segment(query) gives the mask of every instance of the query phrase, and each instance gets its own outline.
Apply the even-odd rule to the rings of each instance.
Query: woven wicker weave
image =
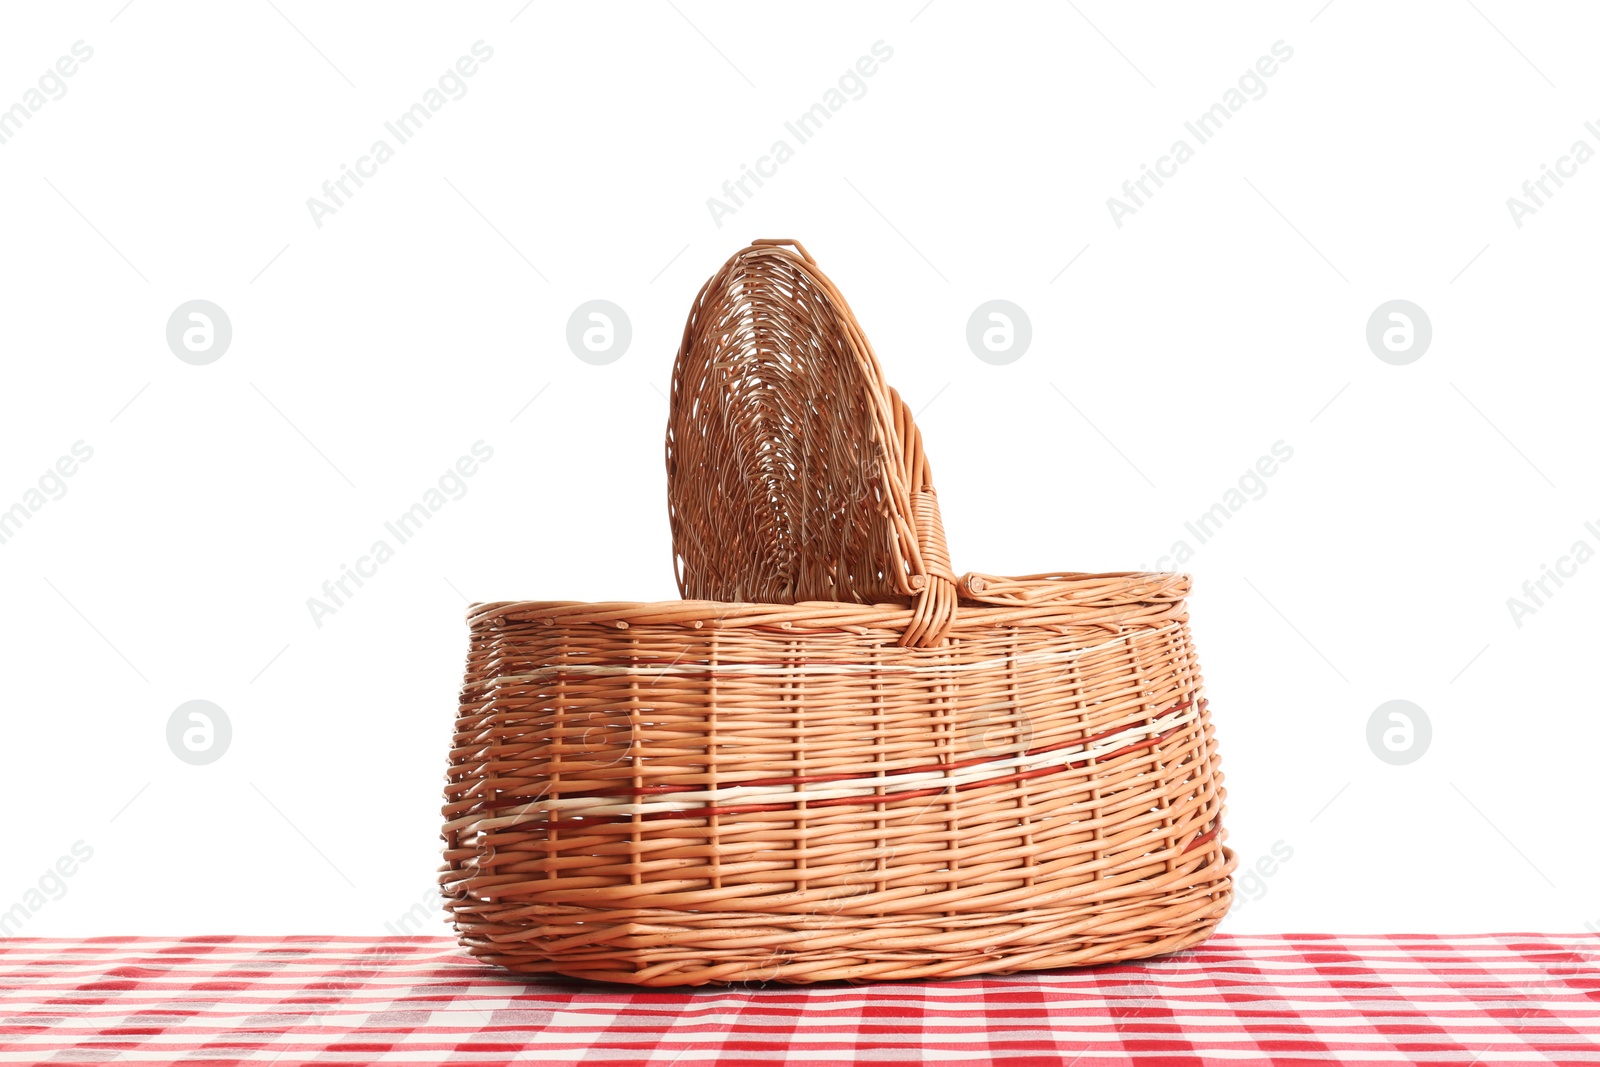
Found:
[[[798,244],[763,240],[735,255],[698,295],[677,359],[668,436],[669,501],[682,602],[656,603],[502,602],[470,608],[471,642],[446,791],[444,891],[463,947],[508,969],[656,986],[940,977],[1109,962],[1170,952],[1205,939],[1228,908],[1233,855],[1224,847],[1222,779],[1185,611],[1186,575],[1141,573],[957,577],[951,569],[921,437],[843,299]]]

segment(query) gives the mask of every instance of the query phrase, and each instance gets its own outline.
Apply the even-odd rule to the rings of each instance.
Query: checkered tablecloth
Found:
[[[22,939],[0,941],[0,1063],[351,1064],[507,1063],[696,1065],[756,1061],[830,1065],[860,1061],[1034,1064],[1369,1063],[1468,1064],[1600,1063],[1600,935],[1487,934],[1466,936],[1219,936],[1197,949],[1147,963],[991,978],[912,983],[647,991],[558,980],[519,980],[472,960],[443,938],[253,937]]]

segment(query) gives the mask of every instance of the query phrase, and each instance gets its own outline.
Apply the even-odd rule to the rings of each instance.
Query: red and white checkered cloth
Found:
[[[1600,1063],[1600,936],[1487,933],[1468,936],[1220,936],[1193,950],[1145,963],[1003,977],[911,983],[654,991],[516,978],[470,959],[444,938],[259,937],[24,939],[0,941],[0,1063],[365,1064],[497,1063],[698,1065],[756,1061],[828,1065],[861,1061],[1103,1065],[1382,1063],[1439,1064]]]

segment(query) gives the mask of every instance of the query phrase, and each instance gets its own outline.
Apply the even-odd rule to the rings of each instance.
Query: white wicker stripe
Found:
[[[690,810],[708,806],[786,804],[852,797],[872,797],[882,789],[886,797],[931,787],[946,788],[970,784],[1015,773],[1060,766],[1154,738],[1175,728],[1198,720],[1199,706],[1194,704],[1154,718],[1085,745],[1073,745],[1037,756],[1020,756],[998,759],[949,772],[937,771],[899,774],[812,786],[734,786],[635,800],[623,798],[585,797],[534,802],[520,808],[516,816],[484,820],[480,828],[502,828],[540,819],[543,813],[592,816],[644,814]]]

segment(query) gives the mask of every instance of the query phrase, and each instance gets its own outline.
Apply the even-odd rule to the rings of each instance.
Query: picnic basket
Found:
[[[1223,844],[1224,787],[1186,614],[1187,575],[1161,573],[955,574],[920,433],[841,295],[796,241],[758,241],[731,258],[697,295],[676,360],[667,441],[670,516],[681,601],[652,603],[496,602],[469,607],[470,644],[447,776],[441,888],[461,945],[471,954],[511,970],[653,986],[944,977],[1105,963],[1173,952],[1206,939],[1229,907],[1234,856]]]

